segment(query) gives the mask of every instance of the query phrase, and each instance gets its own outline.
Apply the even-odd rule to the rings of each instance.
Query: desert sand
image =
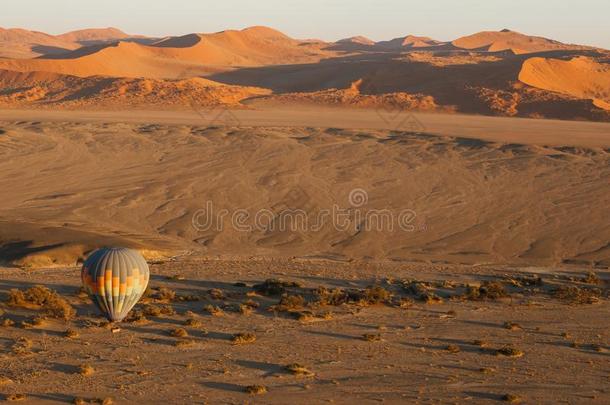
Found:
[[[295,39],[268,27],[158,38],[128,34],[113,28],[80,30],[56,36],[20,29],[0,30],[0,243],[0,399],[36,404],[139,403],[476,403],[605,404],[610,400],[609,379],[610,149],[609,51],[509,31],[483,32],[446,42],[415,34],[379,42],[358,36],[335,42]],[[108,325],[80,287],[80,265],[93,250],[106,245],[137,248],[152,266],[149,290],[124,323]]]

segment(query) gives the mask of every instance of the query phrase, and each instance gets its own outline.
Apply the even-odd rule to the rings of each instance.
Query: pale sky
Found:
[[[411,34],[429,36],[439,40],[449,40],[483,30],[498,30],[506,28],[532,35],[538,35],[566,42],[597,46],[610,49],[610,0],[604,0],[417,0],[303,0],[174,0],[168,1],[134,0],[4,0],[0,14],[0,27],[9,28],[20,27],[56,34],[83,28],[115,26],[131,34],[155,36],[178,35],[195,32],[214,32],[226,29],[238,29],[254,25],[267,25],[296,38],[317,38],[329,41],[356,35],[363,35],[375,40],[383,40]]]

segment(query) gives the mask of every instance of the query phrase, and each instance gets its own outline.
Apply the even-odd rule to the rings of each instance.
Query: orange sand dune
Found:
[[[104,42],[128,38],[131,36],[116,28],[108,27],[110,28],[88,29],[78,30],[55,36],[59,39],[70,42],[76,42],[84,44],[90,44],[96,42]]]
[[[322,44],[305,44],[290,38],[279,32],[265,27],[253,27],[238,31],[225,31],[213,34],[191,34],[181,37],[175,37],[160,41],[149,46],[131,42],[119,42],[104,46],[95,46],[81,49],[54,59],[18,60],[0,60],[0,69],[19,71],[46,71],[85,77],[98,75],[120,77],[175,78],[192,77],[209,71],[209,67],[252,66],[267,64],[315,62],[326,56],[331,56],[331,52],[321,50]]]
[[[591,99],[597,107],[610,110],[610,65],[597,62],[591,58],[583,57],[577,57],[567,61],[563,60],[535,57],[525,61],[519,74],[520,81],[534,87],[568,95],[583,99]]]
[[[383,48],[390,49],[413,48],[418,48],[433,47],[445,44],[441,41],[437,41],[428,37],[409,35],[407,36],[393,39],[389,41],[382,41],[377,43],[376,45]]]
[[[546,38],[526,35],[510,30],[505,29],[501,31],[486,31],[463,37],[452,41],[453,45],[459,48],[468,49],[482,49],[494,52],[509,50],[517,54],[556,50],[579,49],[591,49],[593,48],[583,46],[566,44]]]
[[[0,28],[0,58],[29,58],[37,56],[44,53],[58,53],[77,48],[79,46],[70,41],[40,32],[21,29],[6,29]]]
[[[372,40],[363,36],[355,36],[347,38],[337,41],[338,44],[348,43],[346,44],[357,44],[370,46],[375,44],[375,41]]]

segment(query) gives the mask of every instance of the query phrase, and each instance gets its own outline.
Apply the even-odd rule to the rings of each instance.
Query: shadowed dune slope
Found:
[[[563,60],[536,57],[525,61],[519,74],[520,81],[534,87],[586,99],[592,99],[595,105],[610,111],[610,64],[599,63],[592,59],[585,57],[578,57],[567,61]]]
[[[109,28],[85,29],[73,31],[56,36],[59,39],[70,42],[80,43],[84,45],[100,42],[114,41],[131,37],[130,35],[116,28],[110,27]]]
[[[79,45],[67,40],[50,35],[45,33],[16,28],[12,29],[8,29],[0,28],[0,58],[30,58],[44,54],[53,54],[62,53],[79,47]]]
[[[389,131],[259,127],[223,128],[202,120],[202,126],[22,122],[2,125],[0,139],[0,188],[11,191],[0,200],[0,220],[36,223],[39,227],[55,229],[53,239],[31,230],[18,235],[32,249],[69,241],[70,246],[94,244],[89,236],[83,242],[77,232],[129,241],[155,249],[195,250],[209,256],[307,256],[463,263],[507,263],[552,265],[565,263],[610,266],[609,231],[606,220],[610,199],[606,186],[610,171],[610,151],[599,148],[537,146]],[[335,222],[320,213],[334,208],[345,210],[349,222]],[[13,233],[2,238],[3,244],[15,243],[19,228],[12,225]],[[232,217],[243,208],[249,216],[235,226]],[[367,192],[360,200],[348,199],[354,188]],[[370,212],[384,209],[394,218],[369,216]],[[416,216],[399,217],[406,210],[412,210]],[[400,229],[399,218],[413,226]],[[192,227],[195,214],[199,229]],[[254,222],[258,211],[265,215]]]
[[[169,80],[134,78],[109,78],[97,76],[86,78],[47,72],[17,72],[0,70],[0,83],[5,89],[0,95],[0,106],[13,107],[37,105],[51,107],[88,108],[99,108],[136,107],[140,108],[171,107],[191,108],[192,104],[199,108],[220,106],[227,107],[239,107],[243,99],[255,96],[268,95],[269,91],[265,89],[250,87],[225,85],[201,78],[194,78],[179,80]]]

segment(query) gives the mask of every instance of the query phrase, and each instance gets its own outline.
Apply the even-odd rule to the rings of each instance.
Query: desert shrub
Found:
[[[210,315],[217,316],[222,316],[224,313],[222,309],[217,306],[210,305],[206,305],[202,310]]]
[[[374,342],[381,341],[382,339],[380,334],[364,334],[363,336],[363,340],[370,342]]]
[[[300,309],[305,305],[305,300],[302,296],[298,295],[292,295],[284,294],[281,298],[278,304],[271,307],[272,310],[280,312],[287,312]]]
[[[451,353],[457,353],[461,351],[460,347],[457,345],[453,344],[449,344],[446,348],[447,351]]]
[[[598,277],[596,273],[592,272],[588,272],[587,275],[581,280],[585,283],[592,284],[601,284],[602,282],[600,278]]]
[[[349,294],[344,290],[338,288],[334,289],[327,289],[326,287],[320,286],[314,292],[315,299],[318,305],[323,305],[338,306],[349,302]]]
[[[79,373],[84,376],[89,376],[93,375],[95,371],[93,367],[91,365],[87,364],[83,364],[79,366]]]
[[[602,291],[597,288],[583,288],[575,286],[560,286],[552,292],[552,297],[563,300],[573,304],[592,304],[597,303],[602,295]]]
[[[380,286],[370,286],[364,290],[363,295],[364,300],[368,304],[378,304],[387,302],[392,298],[392,293],[386,289]]]
[[[254,343],[256,340],[256,335],[253,333],[245,332],[247,333],[238,333],[234,335],[233,334],[232,340],[233,344],[239,345],[244,344]]]
[[[44,286],[34,286],[25,291],[13,289],[9,292],[8,304],[12,306],[40,310],[47,315],[54,318],[58,318],[68,320],[74,317],[76,312],[70,303],[56,292]]]
[[[194,328],[200,327],[204,324],[199,320],[194,318],[190,318],[185,321],[185,325],[191,327],[196,327]]]
[[[269,296],[277,296],[285,293],[287,288],[300,287],[302,286],[296,282],[288,282],[277,279],[267,279],[262,283],[253,285],[253,288],[256,292],[262,295]]]
[[[152,296],[154,299],[160,302],[170,302],[175,300],[176,298],[176,291],[173,290],[165,287],[160,287]]]
[[[467,285],[467,291],[465,297],[466,299],[475,301],[488,300],[496,300],[500,298],[507,297],[508,295],[502,283],[498,282],[486,281],[479,286],[475,286]]]
[[[164,315],[170,316],[175,314],[175,310],[169,305],[156,305],[148,304],[143,307],[142,311],[143,315],[147,316],[158,317]]]
[[[174,337],[180,337],[180,338],[189,336],[188,335],[188,332],[183,328],[175,328],[170,331],[170,335]]]
[[[245,392],[252,395],[259,395],[264,394],[267,392],[267,388],[265,386],[261,385],[251,385],[245,387]]]
[[[14,354],[21,355],[27,355],[32,354],[31,347],[32,349],[33,343],[30,339],[29,339],[25,337],[20,337],[22,338],[17,339],[12,346],[12,350]]]
[[[314,373],[304,366],[298,363],[293,363],[284,367],[285,370],[290,373],[294,375],[305,376],[312,376],[315,374]]]
[[[225,299],[225,295],[223,291],[219,289],[215,288],[209,290],[208,293],[212,299],[217,300],[221,300]]]
[[[524,354],[524,352],[512,346],[505,346],[495,351],[497,355],[501,355],[509,357],[522,357]]]

